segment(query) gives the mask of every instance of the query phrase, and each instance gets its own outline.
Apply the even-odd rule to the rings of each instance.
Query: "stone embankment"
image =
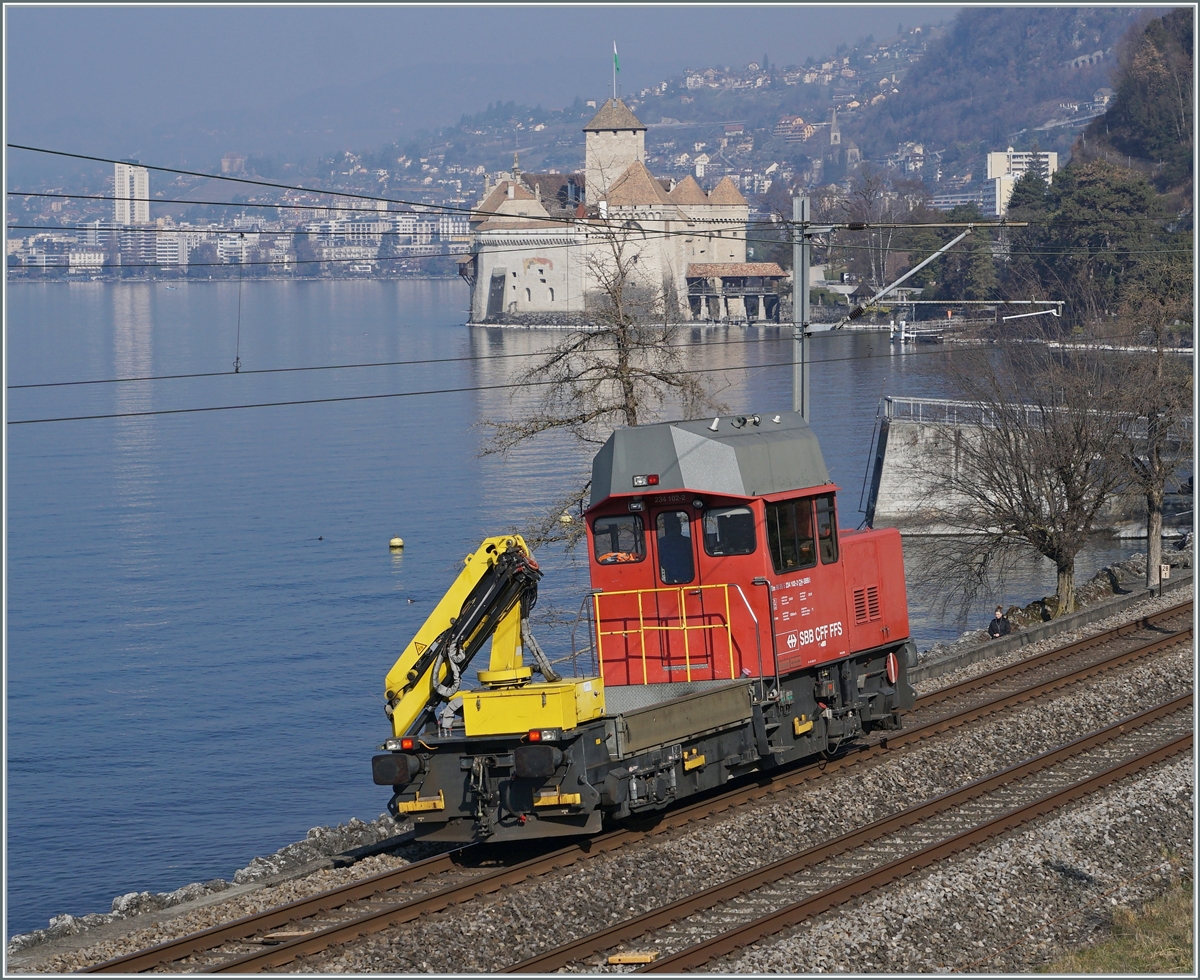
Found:
[[[288,845],[271,855],[255,857],[247,866],[236,871],[231,881],[220,878],[187,885],[168,893],[132,892],[113,898],[110,913],[92,913],[80,916],[64,914],[52,918],[47,928],[12,937],[7,948],[10,956],[35,946],[80,935],[93,929],[170,910],[185,911],[201,907],[319,871],[351,865],[374,853],[397,846],[399,829],[394,819],[385,813],[369,823],[353,818],[343,825],[312,827],[305,839]],[[410,860],[417,860],[445,848],[412,843],[408,847]]]
[[[131,893],[114,898],[111,913],[55,917],[47,928],[11,938],[8,948],[10,970],[26,972],[61,972],[197,930],[420,859],[448,846],[403,842],[393,819],[385,815],[369,823],[355,819],[337,827],[313,827],[305,840],[291,844],[269,856],[256,858],[227,881],[221,879],[188,885],[171,893]],[[1002,652],[984,631],[971,631],[949,646],[937,645],[921,655],[920,667],[931,674],[916,685],[921,692],[1100,631],[1132,616],[1146,615],[1191,597],[1190,581],[1173,591],[1156,597],[1135,586],[1145,577],[1143,555],[1102,570],[1081,591],[1082,614],[1057,621],[1058,633]],[[1157,839],[1178,841],[1170,861],[1163,860],[1158,879],[1143,878],[1116,897],[1130,902],[1168,874],[1190,844],[1158,819],[1166,802],[1191,804],[1191,782],[1172,769],[1169,778],[1157,775],[1138,782],[1155,791],[1146,797],[1147,820],[1118,822],[1111,838],[1113,855],[1128,844],[1140,856],[1150,833],[1163,834]],[[939,937],[901,962],[894,944],[879,962],[856,959],[849,947],[841,946],[842,960],[830,959],[834,946],[815,940],[827,932],[823,926],[809,929],[813,942],[800,942],[796,970],[846,969],[851,961],[863,969],[928,969],[937,963],[967,963],[961,950],[950,955],[956,930],[948,920],[943,931],[935,926],[931,913],[929,937]],[[942,887],[959,887],[953,882],[969,882],[976,863],[980,873],[1004,881],[1029,872],[1019,861],[1005,863],[990,852],[957,870],[933,871],[923,878],[924,893]],[[1043,630],[1044,599],[1010,614],[1018,629],[1011,640]],[[1061,875],[1045,865],[1028,880],[1033,890],[1062,886]],[[882,898],[869,900],[882,927],[891,922],[899,905]],[[1191,568],[1191,546],[1170,550],[1163,559],[1180,571]],[[1125,792],[1118,786],[1092,808],[1111,812]],[[731,968],[758,971],[773,968],[751,956]],[[1031,719],[1042,736],[1055,727],[1044,712]],[[1048,935],[1072,941],[1083,933],[1074,925]],[[1113,879],[1115,872],[1098,875],[1102,862],[1083,872],[1095,882]],[[983,969],[1029,963],[1028,959],[1008,957]],[[1046,826],[1075,826],[1074,810]],[[1180,678],[1191,679],[1191,651],[1177,673]],[[1156,688],[1167,678],[1150,675],[1138,682]],[[1077,723],[1082,713],[1077,706],[1063,717]],[[982,745],[976,740],[973,748],[958,760],[980,751]],[[1039,838],[1055,831],[1042,829],[1029,832]],[[941,916],[948,916],[953,905],[943,902]],[[1011,889],[1010,896],[1023,896],[1028,889]],[[1115,856],[1104,868],[1118,868],[1120,863]],[[775,814],[766,823],[776,827],[781,814]],[[1045,950],[1041,938],[1028,949]],[[1026,899],[1005,898],[1005,907]],[[932,664],[944,667],[935,673],[927,671]],[[407,967],[421,970],[424,964],[410,963]],[[1011,729],[1003,741],[1012,746]],[[462,969],[462,964],[447,964],[448,969]],[[749,836],[762,844],[758,831]],[[900,776],[899,787],[912,776]],[[1081,694],[1089,704],[1095,697]],[[1154,689],[1154,697],[1166,694]]]

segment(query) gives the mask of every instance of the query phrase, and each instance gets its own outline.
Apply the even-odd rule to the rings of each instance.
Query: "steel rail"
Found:
[[[1019,827],[1108,786],[1132,774],[1187,750],[1193,746],[1193,734],[1189,732],[1131,760],[1108,768],[1102,772],[1012,811],[919,850],[741,927],[693,946],[641,968],[638,973],[678,972],[697,968],[808,919],[953,856],[962,851]]]
[[[328,911],[434,875],[448,873],[456,868],[455,859],[466,851],[465,846],[393,870],[258,913],[156,945],[148,949],[132,953],[75,971],[79,973],[101,973],[108,972],[131,973],[142,972],[163,964],[179,960],[198,952],[211,951],[225,942],[244,940],[298,920]]]
[[[951,809],[1013,781],[1055,765],[1148,724],[1193,706],[1193,693],[1188,693],[967,785],[751,871],[700,892],[500,970],[504,973],[549,973],[685,918],[764,886]]]
[[[901,744],[942,731],[949,727],[956,727],[979,718],[1087,679],[1097,674],[1158,653],[1192,638],[1194,630],[1190,627],[1168,634],[1161,639],[1132,649],[1118,652],[1065,674],[1060,674],[1010,693],[1000,695],[975,707],[968,707],[959,712],[929,722],[914,728],[901,730],[897,735],[888,735],[880,740],[881,744],[892,745]],[[1008,668],[1002,668],[996,673],[1004,676],[958,691],[959,695],[973,690],[981,690],[1013,675]],[[931,693],[927,702],[924,697],[917,702],[915,711],[922,711],[935,706],[944,699],[935,697],[940,691]],[[982,675],[980,680],[991,676]]]
[[[284,965],[297,957],[312,954],[412,920],[424,914],[495,892],[503,887],[557,869],[593,855],[621,848],[649,835],[647,831],[617,830],[601,837],[501,871],[492,876],[392,908],[372,912],[347,923],[335,925],[265,950],[256,951],[207,968],[201,972],[255,972]],[[729,793],[710,803],[701,802],[668,814],[653,830],[661,831],[734,806],[766,794],[860,762],[946,730],[1057,689],[1128,661],[1149,655],[1192,635],[1189,628],[1137,649],[1116,654],[1097,664],[1037,685],[970,708],[961,713],[907,731],[852,755],[836,761],[836,765],[812,764],[799,771],[768,781],[767,785]]]
[[[450,887],[339,925],[203,968],[203,972],[236,971],[252,972],[276,966],[339,942],[334,933],[361,925],[369,933],[484,895],[515,883],[698,820],[883,755],[946,730],[957,727],[1154,652],[1192,636],[1190,626],[1149,645],[1125,651],[1061,677],[972,706],[918,726],[888,734],[876,742],[857,746],[836,759],[813,762],[764,775],[754,785],[735,787],[662,813],[644,822],[591,838]],[[263,933],[362,900],[429,877],[464,867],[456,862],[479,845],[470,845],[397,869],[142,950],[80,969],[81,973],[139,973],[232,942],[256,942]],[[960,693],[1021,673],[1015,667],[1031,670],[1088,644],[1099,645],[1114,638],[1191,612],[1191,601],[1077,643],[976,677],[952,687]],[[917,700],[917,711],[940,699],[938,691]]]

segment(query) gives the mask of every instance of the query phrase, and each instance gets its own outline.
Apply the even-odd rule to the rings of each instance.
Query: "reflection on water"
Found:
[[[113,419],[112,432],[113,451],[111,460],[114,495],[123,503],[117,514],[123,537],[128,541],[127,566],[136,570],[135,577],[141,578],[151,572],[157,558],[148,526],[158,481],[157,470],[160,463],[155,437],[158,420],[151,416]],[[153,338],[150,291],[141,285],[118,286],[111,289],[112,355],[112,376],[118,378],[137,378],[153,375]],[[146,383],[115,384],[114,409],[115,413],[135,413],[152,409],[152,386]]]
[[[382,706],[383,676],[484,536],[519,528],[587,477],[592,452],[563,435],[545,437],[503,456],[478,456],[487,434],[478,421],[533,413],[541,392],[529,387],[257,410],[11,427],[8,464],[8,925],[10,933],[43,926],[50,915],[106,910],[113,896],[132,890],[168,891],[190,881],[229,876],[238,865],[302,837],[311,826],[381,813],[387,797],[370,780],[368,757],[388,732]],[[562,339],[558,332],[467,329],[462,282],[254,282],[243,286],[241,352],[243,370],[460,357],[448,362],[8,392],[12,419],[499,386],[521,370],[527,356]],[[8,291],[8,383],[228,371],[236,345],[238,283],[20,284]],[[842,524],[858,524],[857,502],[881,395],[943,395],[942,350],[898,350],[880,334],[838,333],[813,340],[813,421],[839,494]],[[714,396],[740,414],[791,407],[788,329],[719,327],[685,331],[687,366],[708,369]],[[588,583],[583,557],[547,547],[538,556],[546,573],[536,613],[573,621]],[[913,602],[914,633],[923,646],[957,633],[957,625],[939,623],[918,599]],[[1054,575],[1013,581],[1004,603],[1041,596]],[[551,631],[554,658],[569,650],[570,625]],[[63,799],[86,801],[86,821]],[[396,533],[406,540],[402,553],[387,548]]]

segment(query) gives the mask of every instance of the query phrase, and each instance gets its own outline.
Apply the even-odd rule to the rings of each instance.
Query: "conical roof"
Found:
[[[693,205],[708,205],[710,200],[693,176],[689,175],[676,185],[669,195],[671,200],[675,203],[682,206]]]
[[[708,203],[712,205],[739,206],[747,206],[747,202],[731,179],[727,176],[722,179],[708,196]]]
[[[610,187],[606,195],[608,204],[612,206],[653,205],[669,205],[674,203],[672,199],[641,161],[634,161]]]
[[[642,124],[621,99],[609,99],[600,109],[588,124],[583,128],[584,132],[593,131],[612,130],[640,130],[644,131],[648,128]]]

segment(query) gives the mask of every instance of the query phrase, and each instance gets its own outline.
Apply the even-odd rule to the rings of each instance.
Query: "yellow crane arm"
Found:
[[[463,671],[487,639],[493,636],[492,667],[513,669],[521,667],[521,619],[536,599],[536,586],[541,573],[522,537],[514,536],[488,537],[464,562],[463,569],[386,676],[387,711],[396,737],[411,732],[427,708],[454,695]]]

